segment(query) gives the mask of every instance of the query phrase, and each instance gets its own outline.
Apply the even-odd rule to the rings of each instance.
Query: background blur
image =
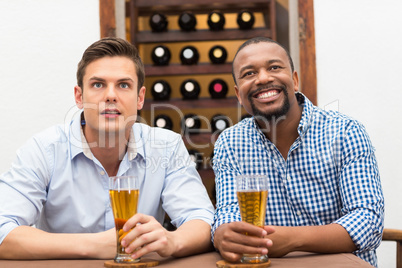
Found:
[[[402,158],[399,154],[402,149],[402,106],[399,99],[402,88],[400,81],[402,70],[402,17],[399,13],[402,9],[402,1],[396,0],[377,1],[373,0],[314,0],[318,106],[328,109],[334,109],[358,119],[366,126],[376,150],[386,202],[385,227],[402,229],[402,211],[401,207],[402,175],[399,166]],[[0,0],[0,94],[1,98],[0,113],[0,174],[9,168],[17,149],[32,135],[55,124],[63,123],[66,117],[76,110],[73,97],[73,88],[76,84],[76,67],[85,48],[100,38],[99,17],[99,0]],[[292,8],[295,0],[280,1],[278,16],[278,20],[289,19],[289,36],[280,34],[281,22],[277,27],[279,41],[289,42],[290,49],[297,64],[297,50],[291,43],[295,37],[292,27],[295,17]],[[395,245],[391,242],[383,242],[378,251],[379,267],[395,267]]]

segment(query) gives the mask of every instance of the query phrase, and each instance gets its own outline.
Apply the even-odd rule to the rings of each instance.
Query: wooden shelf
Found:
[[[144,104],[143,110],[145,111],[153,109],[154,110],[162,110],[167,108],[165,104],[169,104],[169,106],[174,106],[180,109],[193,109],[200,108],[204,109],[209,108],[221,108],[236,107],[236,105],[239,105],[238,101],[236,97],[229,97],[221,99],[203,98],[192,100],[175,99],[171,99],[166,101],[157,101],[147,100]]]
[[[215,143],[219,135],[218,133],[212,133],[206,130],[200,129],[201,133],[197,134],[183,134],[182,137],[183,140],[186,145],[190,145],[190,147],[192,147],[191,145],[206,145],[210,145]]]
[[[215,176],[212,168],[208,168],[204,169],[199,169],[198,171],[202,178],[213,179],[214,179]]]
[[[231,63],[220,64],[201,63],[194,65],[170,64],[165,66],[145,65],[145,73],[147,77],[154,76],[162,76],[179,75],[202,74],[218,74],[231,73],[232,69]]]
[[[171,0],[167,1],[153,0],[131,0],[126,7],[127,12],[126,16],[130,17],[131,31],[131,41],[136,44],[141,43],[170,42],[179,42],[227,40],[235,40],[248,39],[257,36],[262,36],[276,39],[276,27],[275,0],[222,0],[218,1],[214,0],[195,1],[189,0]],[[196,14],[203,14],[208,13],[214,10],[218,10],[224,13],[238,13],[241,9],[246,9],[252,12],[262,12],[267,27],[257,28],[248,30],[230,29],[226,29],[221,31],[199,30],[192,32],[183,32],[179,30],[156,33],[149,31],[138,31],[138,25],[137,18],[149,16],[156,12],[162,13],[166,15],[176,15],[184,11],[190,11]]]
[[[167,1],[153,0],[136,0],[135,7],[141,10],[141,14],[146,14],[156,11],[167,13],[165,12],[175,12],[175,13],[186,10],[196,11],[199,10],[201,11],[218,9],[227,11],[231,10],[233,11],[237,11],[240,9],[256,9],[256,11],[262,11],[257,9],[262,6],[266,6],[268,2],[267,0],[222,0],[217,1],[215,0],[204,0],[201,2],[194,2],[192,5],[191,1],[185,0],[171,0]]]
[[[267,37],[271,38],[271,30],[262,27],[248,30],[232,29],[225,29],[220,31],[202,30],[198,30],[189,32],[185,32],[178,30],[172,30],[164,32],[156,33],[149,31],[144,31],[136,33],[136,43],[159,43],[180,42],[203,41],[231,40],[249,39],[256,36],[260,36]]]
[[[155,0],[131,0],[126,2],[127,15],[130,19],[130,35],[131,41],[136,47],[170,43],[172,47],[177,47],[179,42],[186,43],[198,43],[202,46],[207,46],[209,42],[217,44],[228,41],[229,46],[239,40],[246,40],[258,36],[268,37],[276,41],[276,0],[202,0],[171,0],[167,1]],[[161,13],[173,19],[185,11],[191,11],[199,17],[203,17],[216,9],[231,18],[244,9],[258,14],[259,19],[262,13],[263,24],[257,24],[254,28],[247,30],[241,30],[233,21],[220,31],[213,31],[202,25],[194,31],[187,32],[174,27],[170,28],[165,32],[153,32],[143,25],[144,21],[155,12]],[[192,112],[204,115],[209,119],[215,111],[233,118],[239,115],[232,113],[234,109],[241,108],[235,96],[219,99],[214,99],[204,96],[195,100],[183,100],[176,90],[175,97],[165,101],[155,101],[148,97],[143,108],[144,114],[144,119],[152,123],[156,114],[164,113],[170,116],[174,122],[174,131],[181,131],[179,116],[168,110],[173,108],[187,112]],[[195,65],[183,65],[176,62],[163,67],[150,64],[145,64],[145,71],[146,77],[167,77],[173,80],[179,78],[174,76],[213,75],[227,75],[232,73],[231,61],[223,64],[214,64],[204,61]],[[212,130],[202,124],[199,134],[190,134],[182,133],[182,138],[187,148],[197,149],[204,154],[203,165],[198,171],[211,199],[215,203],[215,178],[213,170],[207,159],[212,149],[220,133],[212,133]]]

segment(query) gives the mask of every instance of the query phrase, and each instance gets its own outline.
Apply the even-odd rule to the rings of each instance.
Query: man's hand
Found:
[[[163,257],[172,255],[176,250],[176,245],[174,239],[172,239],[172,232],[167,231],[154,217],[138,213],[128,220],[123,227],[124,232],[131,231],[122,239],[121,243],[127,253],[133,253],[133,258],[138,258],[150,252],[156,252]]]
[[[214,237],[214,245],[219,250],[222,257],[228,261],[235,262],[239,260],[243,253],[252,254],[268,254],[268,247],[272,246],[272,241],[264,236],[274,233],[275,229],[269,226],[265,226],[261,228],[245,222],[232,222],[230,223],[223,224],[216,229]]]

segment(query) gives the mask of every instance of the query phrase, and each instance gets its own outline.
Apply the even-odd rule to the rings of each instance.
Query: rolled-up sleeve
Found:
[[[32,138],[22,147],[17,151],[17,155],[9,171],[3,173],[0,177],[0,243],[2,243],[6,236],[15,228],[21,225],[32,225],[37,221],[46,199],[46,179],[49,178],[49,170],[51,170],[47,158],[48,153],[37,139]]]
[[[187,150],[180,136],[175,134],[175,142],[171,143],[166,149],[167,159],[169,159],[167,166],[163,192],[161,196],[163,203],[163,207],[171,219],[173,225],[177,227],[190,220],[199,219],[205,221],[211,226],[213,222],[214,212],[214,208],[200,177],[195,167],[195,163],[191,159]]]
[[[335,222],[345,228],[353,241],[358,248],[357,252],[369,251],[377,248],[381,241],[384,222],[384,200],[378,167],[373,147],[367,133],[362,125],[357,123],[351,126],[345,138],[342,154],[343,161],[340,174],[340,189],[343,206],[342,210],[343,216]]]

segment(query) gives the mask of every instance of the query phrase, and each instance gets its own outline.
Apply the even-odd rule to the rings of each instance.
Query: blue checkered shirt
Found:
[[[373,147],[364,127],[359,122],[337,112],[323,110],[315,106],[301,93],[297,93],[298,103],[304,107],[298,129],[299,136],[292,145],[285,160],[272,142],[260,130],[253,117],[245,119],[222,133],[215,144],[213,165],[216,179],[216,195],[217,199],[215,221],[212,230],[212,239],[217,228],[222,224],[241,220],[235,189],[235,176],[242,174],[265,174],[269,180],[269,193],[266,212],[265,224],[281,226],[307,226],[337,223],[345,228],[358,249],[354,254],[377,267],[376,249],[381,242],[384,218],[384,201],[379,173]]]

